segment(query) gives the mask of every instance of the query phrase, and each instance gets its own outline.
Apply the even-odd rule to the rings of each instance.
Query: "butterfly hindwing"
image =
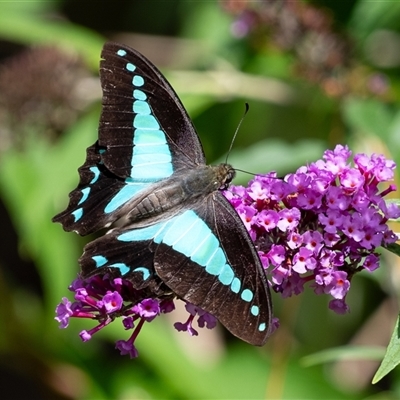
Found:
[[[213,315],[234,335],[254,345],[263,345],[270,334],[272,309],[268,284],[265,273],[255,249],[243,224],[236,212],[220,192],[215,192],[193,210],[189,210],[177,217],[164,236],[154,256],[155,271],[170,289],[182,298],[205,310]]]
[[[210,195],[192,210],[187,210],[170,219],[145,228],[133,229],[129,227],[114,230],[86,246],[85,251],[80,261],[84,277],[98,272],[102,269],[113,270],[132,282],[135,288],[143,288],[159,279],[177,295],[212,314],[231,332],[243,340],[256,345],[264,344],[271,330],[271,308],[268,285],[264,271],[246,230],[239,217],[225,198],[218,191]]]
[[[125,46],[108,42],[103,48],[100,75],[103,93],[98,142],[88,149],[86,163],[79,169],[80,181],[78,186],[70,195],[70,202],[66,210],[54,217],[53,221],[62,223],[65,230],[77,232],[82,235],[86,235],[110,224],[125,214],[132,199],[156,182],[167,178],[177,171],[205,163],[204,153],[194,128],[184,108],[172,88],[154,65],[139,53]]]

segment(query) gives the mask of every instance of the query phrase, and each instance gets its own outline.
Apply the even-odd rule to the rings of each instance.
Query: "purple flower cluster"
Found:
[[[116,347],[122,355],[128,355],[133,359],[139,355],[134,343],[145,321],[150,322],[163,313],[168,313],[176,309],[172,298],[163,299],[144,297],[147,293],[134,289],[129,281],[118,278],[113,278],[107,274],[102,276],[98,275],[84,280],[80,279],[75,280],[68,289],[74,293],[74,302],[69,301],[65,296],[57,307],[55,319],[60,323],[60,328],[66,328],[69,324],[70,318],[87,318],[97,320],[98,324],[90,330],[82,330],[79,335],[84,342],[91,339],[92,335],[111,323],[117,318],[121,316],[123,325],[126,330],[133,329],[133,333],[128,340],[120,340],[116,342]],[[189,313],[189,317],[186,323],[175,323],[176,330],[186,331],[191,335],[197,335],[197,331],[192,326],[193,319],[198,316],[198,326],[201,328],[205,326],[210,329],[216,326],[216,319],[205,311],[186,302],[186,308]]]
[[[325,151],[323,159],[298,169],[296,173],[289,174],[283,179],[278,179],[275,173],[255,177],[247,187],[233,186],[225,194],[242,218],[258,251],[263,264],[270,274],[274,290],[286,297],[303,292],[305,282],[310,282],[316,294],[330,294],[333,298],[328,306],[337,313],[346,313],[349,309],[345,299],[350,287],[350,281],[354,274],[364,269],[371,272],[379,267],[380,256],[376,251],[376,247],[388,245],[396,241],[397,237],[387,225],[387,220],[400,217],[400,209],[394,204],[386,204],[383,197],[397,188],[391,184],[386,190],[380,191],[379,184],[393,179],[394,162],[386,159],[381,155],[355,154],[353,167],[349,161],[352,152],[346,147],[339,145],[333,150]]]

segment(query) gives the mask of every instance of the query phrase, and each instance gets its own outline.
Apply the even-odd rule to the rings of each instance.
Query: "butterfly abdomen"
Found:
[[[128,218],[134,225],[136,221],[140,226],[153,224],[161,220],[170,218],[182,211],[189,208],[201,198],[205,199],[208,195],[225,186],[231,181],[233,168],[226,164],[221,164],[216,166],[211,166],[203,165],[193,169],[178,171],[169,178],[162,181],[158,184],[155,184],[140,196],[130,210]]]

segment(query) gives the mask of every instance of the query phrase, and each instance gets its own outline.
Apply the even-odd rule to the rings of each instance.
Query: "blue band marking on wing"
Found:
[[[139,144],[141,145],[135,145],[135,155],[138,156],[145,154],[154,154],[154,153],[162,155],[168,155],[171,160],[171,158],[170,153],[168,147],[162,144],[146,145]]]
[[[259,331],[261,332],[265,331],[266,327],[266,324],[265,323],[261,323],[258,328]]]
[[[120,270],[121,275],[123,275],[127,274],[130,270],[130,268],[124,263],[116,263],[109,266],[111,268],[116,268]]]
[[[192,227],[198,218],[195,213],[186,212],[173,219],[174,221],[169,228],[162,239],[163,243],[173,247],[175,243],[179,241],[182,237],[188,234],[188,232]],[[188,252],[186,246],[186,241],[181,239],[181,246],[179,251],[186,255]]]
[[[93,179],[90,182],[90,184],[94,184],[98,179],[100,175],[100,171],[98,167],[96,166],[92,166],[94,167],[90,167],[89,169],[94,175]]]
[[[159,159],[155,159],[154,154],[155,153],[147,153],[143,154],[139,154],[133,157],[132,166],[137,167],[137,166],[141,166],[157,164],[163,164],[167,163],[171,161],[171,157],[170,155],[161,153],[162,154],[157,154],[158,158]]]
[[[163,243],[171,247],[175,250],[183,254],[202,267],[210,274],[216,276],[221,284],[229,286],[231,291],[236,294],[240,294],[241,299],[246,302],[250,302],[254,299],[254,294],[252,290],[246,288],[241,291],[242,285],[240,278],[236,276],[232,268],[227,262],[225,254],[221,247],[217,238],[204,221],[192,210],[187,210],[181,214],[165,222],[158,223],[144,228],[133,229],[118,236],[117,240],[126,242],[152,240],[158,244]],[[250,311],[253,316],[257,317],[260,312],[260,306],[253,304]],[[259,331],[264,331],[266,328],[265,322],[259,325]],[[145,272],[139,267],[137,272],[143,272],[144,279],[147,279]],[[202,235],[206,239],[201,240]]]
[[[142,267],[137,267],[139,268],[135,268],[132,272],[138,272],[143,274],[143,280],[147,280],[150,276],[150,272],[148,268]]]
[[[147,98],[147,96],[142,90],[136,89],[133,92],[133,96],[136,100],[140,100],[145,101]]]
[[[110,213],[114,211],[123,205],[131,199],[140,191],[144,189],[148,184],[133,183],[129,183],[121,188],[119,191],[111,200],[107,205],[104,210],[105,213]]]
[[[153,239],[157,243],[161,243],[157,241],[157,236],[163,232],[164,228],[170,224],[170,220],[165,222],[161,222],[144,228],[134,229],[125,232],[121,234],[117,237],[117,240],[126,242],[137,241],[143,241]]]
[[[156,130],[148,130],[136,129],[134,138],[134,142],[133,142],[135,146],[139,145],[148,146],[159,145],[163,145],[167,150],[169,154],[170,154],[164,132],[158,129]]]
[[[136,66],[131,63],[127,63],[126,65],[126,69],[131,72],[133,72],[136,68]]]
[[[194,254],[204,248],[204,245],[212,234],[209,228],[203,222],[200,218],[195,218],[193,224],[189,227],[190,232],[187,231],[187,235],[184,241],[177,242],[176,239],[173,246],[175,250],[185,254],[194,261],[195,259]],[[202,263],[205,264],[206,260]]]
[[[155,116],[152,112],[150,105],[147,101],[147,96],[145,92],[139,89],[146,84],[145,78],[139,74],[134,74],[132,78],[133,111],[135,115],[132,122],[133,126],[133,151],[131,163],[132,167],[129,180],[125,180],[128,185],[132,182],[147,182],[152,183],[172,175],[173,171],[172,160],[172,156],[167,142],[165,133],[162,130]],[[126,69],[132,72],[137,69],[135,65],[130,62],[126,63]],[[126,56],[126,51],[120,48],[116,54],[122,57]],[[150,146],[145,151],[140,146]],[[114,210],[114,206],[108,208]]]
[[[139,87],[144,85],[144,81],[143,77],[139,76],[140,75],[135,75],[132,80],[132,84],[135,86]]]
[[[198,249],[191,255],[191,259],[200,265],[206,266],[213,257],[220,247],[219,246],[219,242],[217,238],[211,231],[207,226],[206,227],[211,233],[210,235],[207,235],[206,239]],[[226,261],[224,254],[224,261],[218,266],[222,268]],[[213,270],[217,270],[216,266],[214,266]],[[211,268],[211,265],[208,267]]]
[[[140,100],[137,100],[133,102],[133,112],[138,114],[149,115],[151,114],[151,110],[148,104],[144,101]]]
[[[73,222],[76,222],[82,217],[83,213],[83,209],[81,208],[80,208],[76,210],[71,213],[74,217],[75,221]]]
[[[231,283],[231,288],[232,292],[233,292],[237,294],[239,293],[241,286],[241,282],[236,276]]]
[[[252,291],[248,289],[244,289],[241,294],[241,297],[244,301],[249,302],[253,299],[253,293]]]
[[[259,314],[259,307],[255,305],[254,304],[251,308],[251,314],[255,316],[258,316]]]
[[[225,283],[221,281],[220,276],[223,273],[226,266],[226,259],[225,254],[221,248],[219,247],[219,243],[217,243],[217,247],[215,251],[212,255],[206,262],[206,266],[205,267],[206,271],[212,275],[220,277],[219,278],[221,282],[221,283],[225,284]],[[226,284],[231,284],[229,283],[231,282],[227,283]]]
[[[135,129],[136,128],[146,130],[157,130],[161,129],[157,121],[153,115],[137,114],[134,119],[133,125]]]
[[[96,268],[102,267],[104,265],[108,262],[107,258],[101,255],[97,255],[92,257],[96,264]]]
[[[234,272],[231,267],[227,264],[225,264],[221,272],[218,276],[219,281],[224,285],[230,285],[235,277],[234,274]]]
[[[82,197],[78,203],[78,205],[82,204],[88,197],[91,189],[90,187],[87,187],[81,190],[82,196]]]
[[[151,182],[160,180],[171,175],[166,172],[173,168],[169,168],[170,163],[166,164],[167,163],[149,163],[147,164],[134,166],[136,167],[132,169],[131,178],[136,181],[144,181]]]

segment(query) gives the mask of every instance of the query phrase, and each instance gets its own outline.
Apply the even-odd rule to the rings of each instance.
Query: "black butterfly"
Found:
[[[157,287],[161,292],[171,291],[181,298],[211,313],[234,335],[254,345],[263,345],[271,332],[271,318],[272,310],[268,282],[256,250],[241,219],[220,191],[228,186],[236,173],[230,165],[207,166],[200,141],[193,125],[175,92],[157,68],[141,54],[126,46],[108,42],[103,48],[100,73],[103,96],[98,141],[88,149],[86,162],[79,168],[80,182],[77,188],[70,193],[70,203],[66,210],[54,217],[53,221],[61,223],[65,230],[85,235],[108,226],[124,216],[124,224],[87,245],[80,260],[83,277],[110,271],[131,281],[135,288]]]

